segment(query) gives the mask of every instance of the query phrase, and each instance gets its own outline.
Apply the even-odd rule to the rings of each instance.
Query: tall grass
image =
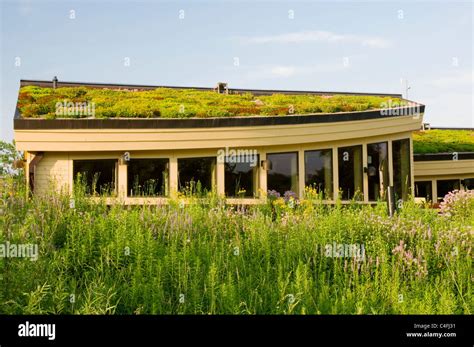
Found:
[[[248,208],[226,206],[219,199],[197,200],[185,206],[173,201],[168,206],[109,207],[103,202],[93,202],[77,189],[72,207],[69,195],[52,193],[46,196],[28,199],[22,186],[14,185],[8,180],[3,182],[0,218],[0,243],[38,243],[39,259],[0,258],[0,313],[9,314],[356,314],[471,314],[473,310],[472,285],[472,238],[474,215],[473,210],[459,218],[454,212],[446,216],[408,202],[394,218],[388,218],[384,203],[374,207],[355,205],[333,207],[308,201],[286,203],[280,200]],[[365,259],[326,256],[326,244],[364,244]]]

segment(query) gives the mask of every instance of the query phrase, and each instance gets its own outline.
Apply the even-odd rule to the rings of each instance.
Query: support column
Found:
[[[410,183],[409,194],[413,196],[414,196],[414,164],[413,145],[413,137],[410,133],[410,141],[409,139],[410,145],[409,151],[410,157]]]
[[[368,202],[369,200],[369,195],[368,172],[364,172],[366,170],[363,170],[363,185],[364,202]],[[367,155],[368,157],[367,150],[367,144],[365,143],[363,144],[362,145],[362,162],[363,168],[368,168],[368,160]]]
[[[299,190],[298,195],[300,199],[303,199],[305,194],[305,171],[304,154],[304,150],[300,149],[298,152],[298,188]]]
[[[338,161],[338,150],[337,146],[333,146],[332,149],[332,156],[333,176],[333,200],[336,201],[338,200],[339,188],[339,182]]]
[[[259,192],[259,197],[262,198],[262,194],[266,196],[267,190],[267,171],[263,168],[261,166],[261,161],[266,160],[267,160],[266,153],[264,152],[260,152],[259,155],[260,162],[258,165],[260,166],[259,171],[259,180],[260,186],[259,188],[261,192]]]
[[[389,185],[392,186],[394,185],[394,181],[393,164],[393,151],[392,140],[389,140],[388,143],[388,150],[389,160],[388,164],[389,170]]]
[[[127,181],[128,165],[119,163],[118,165],[117,184],[117,194],[120,199],[125,199],[127,196],[127,188],[128,190]]]
[[[225,163],[218,160],[217,159],[216,170],[216,175],[217,193],[219,197],[224,197],[225,195],[225,180],[224,182],[225,174]]]
[[[173,156],[170,158],[169,167],[169,188],[170,196],[171,198],[175,198],[177,197],[178,187],[178,162],[177,157]]]
[[[117,187],[117,196],[121,199],[126,197],[127,195],[127,165],[118,164],[117,167],[118,172],[117,173],[117,183],[116,181]]]
[[[438,202],[437,181],[436,179],[433,179],[431,180],[432,184],[432,203],[436,203]]]

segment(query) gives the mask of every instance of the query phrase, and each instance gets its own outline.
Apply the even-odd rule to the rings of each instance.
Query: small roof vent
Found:
[[[218,82],[216,87],[215,90],[220,94],[228,94],[228,87],[227,83],[222,82]]]

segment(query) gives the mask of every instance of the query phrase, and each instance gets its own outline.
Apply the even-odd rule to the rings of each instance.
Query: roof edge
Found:
[[[367,111],[347,112],[342,113],[275,116],[222,117],[212,118],[104,118],[106,119],[92,118],[73,119],[71,118],[55,119],[33,118],[14,118],[14,130],[33,130],[56,129],[157,129],[172,128],[176,129],[189,128],[237,127],[265,126],[280,125],[296,125],[318,123],[336,123],[340,122],[395,118],[400,117],[413,117],[413,112],[406,115],[393,114],[389,115],[382,114],[381,110],[371,110]],[[417,111],[421,116],[424,112],[424,105],[418,107]],[[408,111],[413,108],[407,108]]]
[[[414,153],[414,161],[416,162],[431,161],[446,161],[451,160],[449,161],[458,160],[465,160],[474,159],[474,152],[456,152],[457,156],[455,160],[454,157],[454,152],[444,152],[442,153]]]
[[[78,87],[83,86],[93,88],[127,89],[151,90],[158,88],[185,89],[192,89],[204,91],[212,91],[215,89],[211,87],[174,86],[154,85],[128,84],[110,83],[79,82],[66,81],[57,81],[57,87]],[[394,97],[403,99],[402,94],[392,93],[376,93],[354,92],[315,91],[291,90],[256,89],[238,88],[228,88],[229,92],[240,93],[251,93],[257,95],[284,94],[302,94],[325,95],[346,95],[369,96],[381,96]],[[20,87],[27,86],[35,86],[49,88],[53,88],[53,82],[46,80],[38,80],[20,79]],[[412,101],[410,102],[417,103]]]

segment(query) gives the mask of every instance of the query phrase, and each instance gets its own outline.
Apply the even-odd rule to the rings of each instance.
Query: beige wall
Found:
[[[34,184],[35,182],[35,193],[43,194],[50,189],[54,189],[58,190],[64,189],[69,190],[70,184],[70,178],[72,174],[70,170],[70,161],[67,153],[45,153],[42,159],[34,169],[35,175]],[[33,159],[33,155],[29,155],[29,163]]]
[[[415,172],[416,180],[421,180],[418,178],[427,177],[433,177],[449,175],[474,175],[474,160],[450,160],[428,161],[418,161],[414,163]]]
[[[246,127],[191,128],[181,129],[85,129],[69,130],[65,129],[53,130],[14,130],[17,149],[33,152],[43,151],[64,152],[86,151],[90,152],[115,151],[172,150],[199,149],[203,148],[248,147],[282,146],[296,144],[313,144],[319,142],[325,143],[335,141],[343,141],[347,139],[356,139],[363,140],[369,137],[380,136],[387,138],[394,134],[419,130],[422,117],[404,116],[366,120],[326,123],[315,123],[295,125],[258,126]]]

